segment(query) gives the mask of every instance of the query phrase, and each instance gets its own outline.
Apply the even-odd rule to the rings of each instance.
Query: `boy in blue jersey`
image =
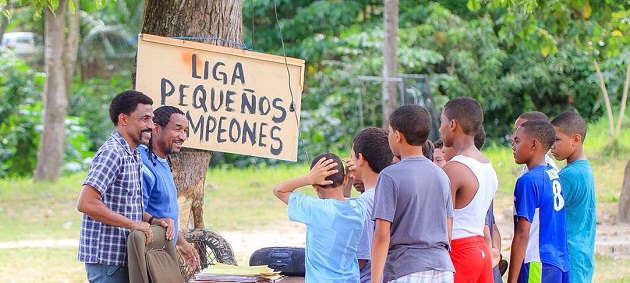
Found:
[[[320,282],[359,283],[359,269],[357,257],[357,246],[363,230],[365,209],[363,201],[358,199],[346,199],[343,194],[343,189],[347,181],[342,162],[336,154],[326,153],[315,157],[311,165],[311,170],[308,174],[282,182],[276,185],[273,190],[274,195],[288,205],[288,215],[291,220],[306,224],[307,228],[305,256],[305,283]],[[293,191],[306,185],[312,185],[318,195],[319,199]]]
[[[569,248],[569,256],[571,267],[570,277],[572,282],[592,282],[594,267],[594,255],[596,227],[596,215],[594,178],[590,164],[583,152],[583,144],[586,134],[586,123],[578,113],[572,112],[563,112],[551,121],[556,133],[556,140],[551,149],[552,153],[557,160],[566,160],[567,164],[559,173],[564,195],[567,226],[567,236]]]
[[[514,193],[515,217],[515,228],[511,251],[508,283],[523,282],[569,282],[569,264],[564,205],[565,203],[562,193],[562,187],[557,172],[545,160],[545,155],[556,139],[554,130],[550,123],[543,121],[527,121],[516,129],[512,142],[515,160],[517,164],[526,164],[529,171],[517,180]]]

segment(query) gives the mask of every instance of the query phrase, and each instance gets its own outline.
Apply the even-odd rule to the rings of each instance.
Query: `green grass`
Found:
[[[212,169],[207,172],[204,206],[204,220],[206,227],[220,232],[229,230],[250,231],[272,227],[277,220],[287,221],[286,206],[274,197],[271,191],[273,185],[285,179],[306,173],[309,169],[305,163],[289,166],[236,169]],[[85,172],[61,178],[57,184],[34,183],[28,179],[0,180],[0,242],[27,240],[45,240],[78,239],[81,215],[76,209],[76,203]],[[76,260],[76,247],[50,247],[46,248],[0,248],[0,282],[86,282],[83,264]],[[605,122],[590,126],[584,149],[592,164],[595,173],[598,216],[616,217],[618,198],[623,179],[623,170],[630,157],[630,133],[625,130],[620,138],[619,150],[613,156],[606,151],[607,135]],[[511,209],[513,185],[522,166],[514,164],[511,149],[500,147],[489,147],[483,151],[492,160],[500,182],[500,187],[495,199],[496,210],[503,211]],[[596,261],[595,282],[630,282],[630,259],[618,259],[597,256]],[[302,192],[314,194],[309,188],[301,188]]]
[[[81,219],[81,215],[76,209],[76,202],[85,173],[62,178],[57,184],[39,183],[35,184],[30,180],[25,179],[19,180],[0,180],[0,241],[34,240],[45,239],[60,239],[77,238]]]
[[[250,230],[272,226],[275,219],[283,219],[288,220],[286,213],[286,205],[277,199],[272,193],[272,189],[275,184],[289,178],[308,173],[308,166],[304,164],[298,164],[294,166],[287,166],[259,169],[254,168],[226,170],[222,169],[210,170],[207,176],[204,203],[204,221],[207,227],[220,231],[225,230]],[[300,192],[313,193],[309,188],[302,188]]]
[[[46,248],[32,248],[0,249],[0,260],[3,264],[0,265],[0,282],[87,282],[85,271],[84,264],[76,260],[78,248],[74,247],[48,247]]]
[[[630,282],[630,259],[624,258],[622,259],[610,257],[595,256],[595,272],[593,281],[596,282]]]

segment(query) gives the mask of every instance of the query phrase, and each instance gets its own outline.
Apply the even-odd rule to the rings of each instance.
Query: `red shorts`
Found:
[[[492,269],[491,254],[486,245],[483,237],[479,236],[472,236],[451,241],[451,247],[450,256],[456,271],[454,275],[454,282],[459,283],[474,283],[478,282],[485,283],[493,283],[494,281]]]

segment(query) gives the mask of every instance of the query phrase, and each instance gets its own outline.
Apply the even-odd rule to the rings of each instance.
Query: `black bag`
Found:
[[[283,275],[298,276],[304,276],[305,272],[305,249],[300,247],[267,247],[255,251],[250,258],[249,263],[250,266],[261,265],[266,265],[276,271],[280,271]]]

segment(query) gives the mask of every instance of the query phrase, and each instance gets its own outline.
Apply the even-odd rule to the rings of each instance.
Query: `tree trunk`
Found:
[[[180,217],[179,215],[180,230],[191,228],[204,228],[203,215],[203,210],[204,184],[208,166],[212,156],[210,152],[202,150],[185,148],[178,154],[171,155],[171,164],[173,168],[173,175],[175,183],[178,189],[178,201],[180,208]],[[190,165],[195,163],[195,166]]]
[[[168,37],[184,37],[207,38],[203,40],[196,40],[202,42],[231,47],[241,47],[239,46],[230,46],[229,42],[242,42],[242,0],[222,0],[206,1],[164,0],[160,1],[152,0],[146,0],[145,7],[142,33]],[[202,208],[204,189],[204,184],[208,166],[211,158],[211,152],[184,148],[182,152],[172,158],[173,173],[178,191],[178,201],[180,205],[180,229],[193,227],[198,228],[204,228]],[[224,39],[226,40],[209,40],[210,37]]]
[[[5,11],[9,11],[11,6],[11,1],[6,1],[6,3],[4,7],[0,10],[0,42],[2,41],[5,31],[6,28],[8,24],[8,19],[5,15]]]
[[[67,113],[68,102],[67,95],[67,88],[63,61],[65,40],[65,36],[64,31],[66,27],[66,0],[60,0],[59,5],[54,13],[48,8],[44,8],[45,18],[45,72],[47,76],[44,88],[44,127],[39,146],[37,163],[34,180],[39,181],[45,180],[50,181],[55,181],[59,178],[61,165],[63,160],[65,140],[65,126],[64,124]]]
[[[629,160],[625,168],[624,175],[624,179],[622,187],[619,201],[618,222],[623,223],[630,223],[630,162]]]
[[[625,112],[628,96],[630,85],[630,52],[628,52],[628,54],[626,64],[627,65],[626,72],[626,76],[623,89],[622,96],[621,106],[618,119],[617,121],[617,125],[615,135],[615,139],[619,138],[620,133],[623,122],[625,116]]]
[[[398,18],[399,8],[399,0],[384,0],[384,37],[383,58],[384,56],[383,69],[382,98],[383,126],[386,129],[389,125],[389,117],[396,107],[397,83],[395,80],[398,76],[397,71],[398,60],[397,59],[398,28],[399,22]]]
[[[67,21],[68,21],[67,26],[68,31],[65,43],[65,47],[63,59],[65,79],[68,90],[72,84],[72,83],[76,68],[78,51],[79,35],[80,37],[79,28],[79,0],[68,0],[74,2],[75,10],[74,12],[68,10]]]

